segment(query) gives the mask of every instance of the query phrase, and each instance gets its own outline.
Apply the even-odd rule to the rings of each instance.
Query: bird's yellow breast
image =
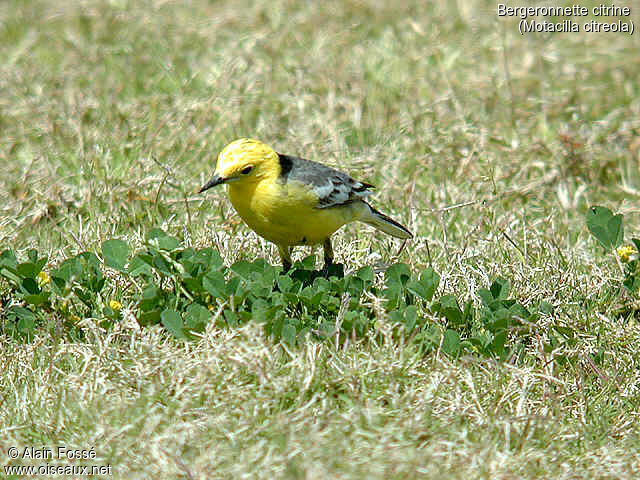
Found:
[[[228,185],[229,198],[236,211],[249,227],[264,238],[279,245],[291,246],[298,245],[314,245],[322,242],[346,223],[356,220],[362,215],[366,207],[363,202],[355,202],[345,205],[322,209],[317,208],[318,198],[309,187],[297,182],[282,183],[278,181],[265,181],[248,184],[232,183]]]

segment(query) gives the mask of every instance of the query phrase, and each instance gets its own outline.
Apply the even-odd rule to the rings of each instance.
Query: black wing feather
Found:
[[[325,208],[347,204],[362,199],[371,194],[368,189],[375,187],[368,183],[358,181],[346,174],[323,164],[300,158],[282,154],[278,154],[280,163],[281,171],[280,179],[284,182],[295,181],[311,185],[318,195],[318,208]]]

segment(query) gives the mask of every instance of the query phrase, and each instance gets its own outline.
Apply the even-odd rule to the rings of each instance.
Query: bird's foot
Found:
[[[323,267],[319,272],[321,276],[325,278],[333,277],[344,278],[344,265],[339,263],[327,262],[326,261]]]
[[[283,260],[282,263],[282,272],[283,274],[287,274],[291,268],[292,266],[292,265],[289,261]]]

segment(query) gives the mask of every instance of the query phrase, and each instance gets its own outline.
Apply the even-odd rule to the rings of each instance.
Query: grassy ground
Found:
[[[0,463],[7,466],[9,446],[94,448],[98,458],[85,463],[112,465],[114,478],[634,478],[640,474],[640,327],[637,320],[614,315],[621,304],[619,264],[599,249],[583,225],[587,205],[600,204],[625,214],[627,236],[640,235],[640,84],[638,80],[640,36],[617,33],[518,34],[516,19],[498,19],[493,2],[410,2],[388,8],[383,1],[275,2],[223,1],[3,1],[0,6],[0,245],[22,250],[32,246],[49,255],[51,266],[83,250],[98,250],[103,240],[120,236],[138,245],[148,230],[160,226],[196,246],[215,244],[226,261],[263,257],[276,264],[276,249],[249,232],[239,221],[221,192],[204,196],[193,193],[212,172],[217,150],[238,136],[256,136],[283,152],[323,161],[379,186],[374,204],[407,225],[417,237],[396,259],[398,244],[363,227],[349,227],[338,234],[334,249],[349,269],[401,260],[417,271],[430,264],[442,275],[441,291],[478,302],[474,293],[498,275],[511,279],[513,296],[526,305],[542,300],[554,304],[554,320],[574,330],[579,342],[560,353],[573,361],[561,364],[540,346],[548,333],[542,324],[523,362],[500,363],[472,356],[453,359],[438,351],[423,357],[394,336],[384,316],[379,320],[382,335],[341,348],[311,341],[294,351],[270,340],[255,323],[233,330],[209,328],[201,342],[182,343],[156,328],[135,329],[132,304],[124,306],[126,320],[114,330],[100,330],[93,319],[82,319],[86,334],[81,342],[44,330],[28,344],[4,336],[0,353]],[[640,9],[630,17],[638,25]]]

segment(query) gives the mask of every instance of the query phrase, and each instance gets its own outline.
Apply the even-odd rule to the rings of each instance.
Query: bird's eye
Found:
[[[246,175],[250,173],[252,171],[253,167],[254,166],[248,166],[241,170],[241,174]]]

